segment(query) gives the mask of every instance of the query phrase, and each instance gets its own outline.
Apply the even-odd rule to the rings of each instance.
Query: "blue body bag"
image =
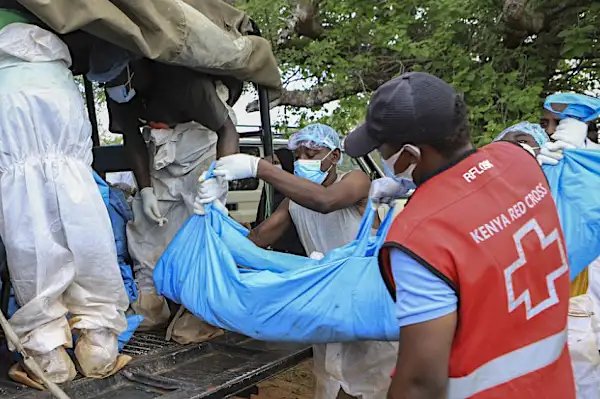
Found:
[[[95,172],[93,172],[96,183],[107,208],[115,240],[117,254],[117,258],[125,288],[131,303],[135,302],[138,296],[132,268],[127,261],[129,256],[127,244],[126,231],[126,226],[129,221],[133,220],[133,213],[123,194],[120,190],[112,188]]]
[[[246,238],[247,230],[209,204],[205,216],[193,215],[179,231],[159,260],[154,272],[154,282],[159,293],[184,306],[194,314],[212,325],[262,340],[318,343],[366,340],[394,341],[398,339],[398,326],[395,314],[395,305],[388,292],[379,271],[377,255],[393,218],[393,209],[388,214],[376,236],[371,236],[371,228],[377,212],[368,204],[356,240],[330,252],[323,259],[318,260],[261,249]]]
[[[570,267],[570,276],[572,280],[600,255],[600,151],[594,150],[565,150],[563,160],[557,165],[544,165],[543,169],[548,180],[554,200],[556,204],[563,232],[565,237],[567,253]]]

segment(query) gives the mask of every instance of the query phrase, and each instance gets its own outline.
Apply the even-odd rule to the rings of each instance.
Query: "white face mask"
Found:
[[[518,144],[532,155],[535,157],[536,156],[535,151],[535,150],[540,148],[539,146],[537,147],[532,147],[529,145],[525,143],[520,143]]]
[[[420,150],[417,146],[406,144],[408,145],[403,146],[400,151],[393,155],[389,158],[383,160],[383,164],[385,175],[393,179],[404,187],[405,194],[412,190],[416,188],[416,186],[413,181],[413,177],[412,174],[416,167],[416,163],[411,164],[406,170],[400,173],[396,174],[395,171],[395,165],[399,158],[402,153],[408,148],[409,148],[419,155],[420,155]]]
[[[130,73],[129,66],[127,66],[128,79],[125,84],[113,87],[107,87],[106,90],[107,95],[114,101],[118,103],[126,103],[130,101],[136,94],[136,90],[132,87],[131,82],[134,75],[133,73]]]
[[[321,171],[322,162],[330,156],[334,152],[331,150],[323,159],[319,160],[296,160],[294,164],[294,173],[295,175],[306,179],[318,184],[322,184],[324,182],[333,166],[333,164],[325,171]]]

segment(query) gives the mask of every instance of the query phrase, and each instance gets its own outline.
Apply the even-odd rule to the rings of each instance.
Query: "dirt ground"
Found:
[[[312,372],[312,361],[308,361],[296,367],[281,374],[274,378],[259,385],[259,396],[253,396],[253,399],[313,399],[314,384],[315,384]]]

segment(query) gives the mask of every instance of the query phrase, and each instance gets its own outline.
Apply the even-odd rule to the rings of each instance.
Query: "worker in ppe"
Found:
[[[594,122],[600,115],[600,99],[581,94],[563,93],[557,93],[550,96],[545,100],[543,114],[540,123],[552,140],[543,146],[538,157],[540,164],[556,165],[563,158],[562,151],[566,149],[585,149],[600,150],[600,144],[593,140],[596,128]]]
[[[501,141],[506,141],[521,145],[524,148],[530,152],[533,156],[537,156],[540,152],[541,148],[550,140],[549,136],[541,126],[541,125],[529,122],[521,122],[504,130],[493,140],[494,142]]]
[[[357,158],[377,149],[389,169],[397,176],[408,177],[417,186],[410,200],[394,221],[379,255],[382,276],[396,304],[401,337],[397,363],[388,398],[521,398],[544,397],[575,399],[575,390],[566,337],[569,290],[569,271],[564,241],[556,208],[544,175],[532,155],[513,143],[496,142],[475,150],[471,144],[467,108],[461,96],[450,85],[430,74],[413,72],[403,74],[378,88],[370,101],[365,123],[347,137],[345,144],[346,153]],[[402,176],[407,169],[411,170],[410,176]]]
[[[236,153],[239,149],[239,137],[235,127],[235,118],[231,107],[241,93],[241,87],[235,92],[219,81],[208,76],[183,67],[168,65],[142,58],[136,58],[125,50],[107,43],[98,42],[91,51],[89,79],[104,84],[109,116],[109,131],[124,135],[124,145],[132,167],[138,191],[133,202],[134,221],[127,226],[127,237],[139,294],[131,309],[145,318],[139,330],[149,330],[166,327],[172,314],[165,299],[157,294],[152,277],[155,265],[176,233],[192,214],[197,182],[200,175],[216,158]],[[208,339],[222,332],[180,309],[167,331],[169,337],[182,344]]]
[[[72,331],[78,336],[74,352],[84,376],[101,378],[113,373],[123,365],[118,356],[118,335],[128,327],[124,313],[129,304],[119,270],[110,220],[92,174],[92,152],[91,127],[82,97],[70,71],[71,59],[68,47],[54,34],[38,26],[31,14],[0,8],[0,109],[4,116],[0,120],[0,136],[2,151],[0,158],[0,234],[5,245],[12,284],[20,308],[9,321],[25,347],[53,382],[62,383],[73,379],[76,374],[75,366],[65,350],[73,346]],[[35,383],[18,364],[11,371],[11,377],[35,387]]]
[[[264,160],[245,154],[237,154],[219,159],[213,173],[218,178],[201,181],[196,211],[201,214],[206,203],[223,201],[227,188],[226,181],[257,177],[267,182],[286,197],[272,215],[249,233],[248,238],[261,247],[269,247],[292,225],[296,227],[301,242],[307,254],[314,258],[319,258],[335,248],[342,247],[355,239],[367,201],[370,183],[369,177],[363,172],[357,170],[342,174],[336,169],[342,158],[339,134],[327,125],[315,124],[303,128],[289,139],[289,148],[295,152],[294,175],[286,172]],[[324,399],[349,396],[365,399],[385,399],[390,380],[389,376],[394,364],[397,342],[359,342],[322,344],[313,346],[314,371],[316,379],[315,398]]]
[[[270,248],[275,251],[289,253],[301,256],[307,256],[298,235],[296,229],[292,224],[277,241],[271,244]],[[273,164],[287,172],[293,174],[295,157],[294,152],[287,148],[280,148],[274,151]],[[267,193],[268,187],[264,186],[262,191],[255,221],[250,228],[255,227],[264,221],[268,216],[266,215],[267,201]],[[277,190],[273,190],[273,194],[272,209],[276,209],[286,197]]]
[[[564,93],[557,93],[546,98],[540,124],[550,136],[552,141],[544,144],[538,156],[539,164],[557,165],[563,157],[562,150],[567,149],[581,149],[600,150],[600,145],[593,139],[597,139],[597,127],[594,122],[600,115],[600,99],[582,94]],[[573,294],[583,294],[589,292],[593,299],[595,308],[600,310],[600,256],[573,281]]]

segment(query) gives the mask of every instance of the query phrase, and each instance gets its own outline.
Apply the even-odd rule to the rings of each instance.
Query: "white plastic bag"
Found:
[[[568,344],[571,357],[578,399],[596,399],[600,398],[600,354],[598,350],[598,345],[596,341],[596,333],[595,328],[598,324],[595,319],[593,302],[589,295],[581,295],[570,299],[568,323]]]

